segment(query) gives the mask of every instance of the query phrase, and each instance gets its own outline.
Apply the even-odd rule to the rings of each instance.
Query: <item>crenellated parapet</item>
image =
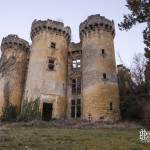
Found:
[[[44,21],[38,20],[34,20],[32,24],[31,33],[31,39],[32,39],[38,34],[43,31],[52,32],[57,35],[64,36],[69,43],[71,36],[71,31],[70,27],[66,26],[65,28],[64,23],[56,21],[50,20],[49,19]]]
[[[7,36],[2,39],[1,48],[2,53],[5,49],[10,48],[18,48],[25,51],[29,51],[29,49],[30,47],[28,42],[23,39],[19,38],[17,35],[11,34]]]
[[[112,21],[111,21],[102,16],[101,16],[99,14],[93,15],[92,15],[88,17],[85,21],[80,24],[80,37],[82,41],[83,36],[91,32],[92,31],[104,30],[111,33],[114,38],[115,34],[115,28],[113,19]]]
[[[126,68],[123,64],[121,64],[117,65],[117,67],[118,71],[122,70],[123,71],[130,72],[130,69]]]

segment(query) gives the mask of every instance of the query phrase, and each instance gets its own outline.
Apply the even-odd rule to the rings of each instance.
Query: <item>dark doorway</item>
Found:
[[[43,103],[43,107],[42,120],[47,121],[48,121],[52,119],[52,115],[53,105],[52,103]]]

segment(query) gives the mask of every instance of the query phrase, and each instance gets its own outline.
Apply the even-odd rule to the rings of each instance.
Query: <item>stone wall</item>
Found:
[[[31,29],[31,36],[32,44],[31,46],[24,40],[15,35],[10,35],[2,40],[2,44],[1,48],[2,52],[2,56],[0,60],[0,115],[2,111],[2,107],[8,100],[20,110],[21,103],[22,99],[30,101],[40,98],[40,105],[41,113],[43,110],[43,103],[49,103],[53,104],[52,118],[60,118],[64,117],[71,118],[71,99],[81,100],[81,119],[89,119],[89,116],[93,121],[100,120],[106,120],[113,121],[118,120],[120,116],[119,109],[119,102],[118,85],[116,72],[116,68],[114,48],[114,44],[113,40],[115,35],[115,31],[114,22],[109,20],[102,16],[98,15],[90,15],[85,21],[80,24],[80,43],[70,43],[71,35],[70,27],[66,26],[61,22],[54,21],[49,19],[44,21],[40,20],[34,20]],[[81,93],[72,94],[72,79],[77,79],[81,78]],[[81,68],[72,69],[72,64],[75,59],[81,59]],[[49,65],[52,61],[55,67],[50,71]],[[30,46],[30,52],[28,51]]]
[[[114,30],[114,25],[113,21],[110,21],[99,15],[92,16],[88,17],[88,19],[82,23],[80,25],[80,35],[82,46],[82,64],[83,86],[83,118],[86,119],[92,118],[94,120],[108,120],[112,121],[120,119],[119,118],[119,103],[118,86],[116,72],[116,67],[114,49],[114,45],[113,40],[115,31]],[[106,75],[106,78],[102,77]],[[109,108],[112,107],[112,110]]]
[[[2,109],[4,105],[4,92],[3,94],[4,89],[5,81],[4,83],[4,78],[0,77],[0,117],[2,114]],[[1,75],[0,74],[0,76],[1,76]]]
[[[24,99],[26,99],[29,101],[36,99],[38,97],[40,97],[41,103],[41,107],[42,109],[43,102],[46,101],[53,104],[53,110],[52,117],[55,118],[65,117],[66,113],[66,105],[67,101],[66,94],[67,70],[67,59],[68,49],[70,37],[70,28],[68,27],[64,27],[63,23],[55,22],[57,21],[48,20],[46,21],[34,21],[32,25],[31,35],[32,41],[31,51],[29,65],[25,92]],[[49,59],[55,60],[54,61],[54,70],[49,70],[48,67]],[[51,43],[55,43],[55,48],[51,47]],[[47,97],[48,98],[43,98],[43,97]]]
[[[72,93],[72,79],[81,79],[81,83],[82,81],[82,66],[79,68],[73,69],[72,62],[73,64],[73,60],[81,59],[80,60],[82,64],[82,56],[81,43],[71,43],[69,48],[68,59],[68,67],[67,88],[67,118],[71,118],[71,100],[73,99],[75,100],[80,99],[82,103],[82,94],[75,94]],[[81,105],[81,119],[82,117],[82,104]],[[82,93],[82,85],[81,87],[81,93]]]
[[[13,105],[17,107],[17,111],[19,112],[21,108],[21,105],[24,88],[25,78],[27,69],[28,61],[29,50],[29,46],[28,42],[27,42],[22,39],[21,39],[16,35],[8,35],[7,37],[3,38],[1,46],[2,54],[0,61],[0,84],[1,82],[0,89],[0,103],[1,111],[3,106],[9,102]]]

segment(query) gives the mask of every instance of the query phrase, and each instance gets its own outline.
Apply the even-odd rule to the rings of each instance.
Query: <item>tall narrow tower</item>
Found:
[[[29,49],[29,45],[28,42],[20,38],[16,35],[8,35],[7,37],[3,38],[1,45],[2,57],[1,55],[0,66],[0,112],[1,114],[1,110],[4,105],[4,104],[8,103],[8,102],[17,107],[18,112],[19,112],[21,108],[21,104],[24,88],[26,74],[28,62]]]
[[[29,65],[27,79],[26,84],[25,95],[24,99],[28,99],[28,101],[34,100],[39,97],[40,99],[41,105],[41,109],[43,116],[43,120],[48,120],[52,118],[57,118],[64,117],[66,112],[66,92],[67,70],[67,59],[68,47],[70,40],[71,31],[69,27],[65,27],[63,23],[51,20],[41,21],[40,19],[39,21],[35,20],[32,24],[31,34],[32,44]]]
[[[119,101],[118,86],[116,72],[116,67],[114,49],[114,44],[113,40],[115,35],[115,31],[114,22],[107,19],[106,18],[99,15],[93,15],[88,17],[85,21],[80,24],[80,35],[82,47],[82,64],[83,86],[83,103],[82,101],[83,107],[83,118],[86,119],[99,120],[114,121],[119,119]]]

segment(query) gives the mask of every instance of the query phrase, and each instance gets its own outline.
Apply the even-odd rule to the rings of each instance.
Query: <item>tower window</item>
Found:
[[[110,110],[113,110],[113,105],[111,101],[110,104]]]
[[[108,24],[107,25],[106,23],[105,28],[108,29]]]
[[[52,42],[51,43],[50,47],[52,48],[56,48],[56,43]]]
[[[76,59],[72,61],[72,68],[75,69],[82,67],[81,66],[81,60],[80,59]]]
[[[103,48],[101,52],[102,52],[102,56],[103,55],[105,54],[105,50]]]
[[[54,70],[54,60],[49,59],[48,62],[48,68],[50,71]]]
[[[74,100],[76,99],[72,99],[71,102],[71,117],[74,118],[80,118],[81,116],[81,100],[79,99]]]
[[[103,79],[106,79],[106,73],[103,73]]]

